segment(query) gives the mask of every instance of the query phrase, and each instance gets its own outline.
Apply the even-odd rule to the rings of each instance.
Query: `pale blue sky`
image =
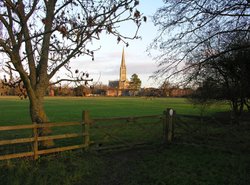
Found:
[[[125,51],[125,57],[127,69],[127,77],[129,80],[132,74],[136,73],[142,81],[142,87],[158,87],[159,85],[153,80],[148,79],[151,74],[157,69],[155,61],[149,57],[146,51],[147,48],[152,41],[156,35],[157,29],[152,22],[151,17],[159,7],[161,7],[163,4],[162,0],[141,0],[138,8],[147,18],[147,22],[142,25],[139,34],[143,39],[129,41],[129,47],[125,47],[123,43],[117,44],[116,38],[108,36],[104,36],[100,41],[94,41],[93,45],[97,46],[101,46],[101,49],[95,53],[95,60],[91,62],[91,58],[87,58],[85,57],[76,59],[79,62],[75,62],[72,67],[77,68],[84,71],[88,71],[91,77],[96,81],[100,78],[100,81],[104,84],[108,84],[109,80],[119,80],[119,69],[121,60],[122,48],[124,47]],[[131,27],[127,26],[124,30],[127,34],[131,32]]]

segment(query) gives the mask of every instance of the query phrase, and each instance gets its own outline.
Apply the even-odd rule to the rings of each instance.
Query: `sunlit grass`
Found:
[[[70,121],[80,121],[82,116],[82,110],[89,110],[92,118],[103,117],[135,116],[143,115],[160,114],[167,108],[172,108],[176,110],[177,114],[181,114],[198,115],[200,111],[192,105],[187,99],[181,98],[151,98],[139,97],[137,98],[123,97],[58,97],[45,97],[45,109],[49,119],[51,122]],[[29,100],[21,100],[17,97],[0,97],[0,124],[8,124],[7,125],[15,123],[20,124],[27,123],[31,123],[29,113]],[[228,110],[229,106],[225,103],[217,103],[208,109],[207,114],[212,114],[218,112],[222,112]]]

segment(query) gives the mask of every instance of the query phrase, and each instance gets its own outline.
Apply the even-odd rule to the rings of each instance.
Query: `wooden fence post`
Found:
[[[175,111],[173,109],[169,108],[167,108],[165,112],[164,110],[165,119],[164,128],[164,142],[167,143],[171,143],[173,139],[174,135],[174,121]]]
[[[83,126],[83,130],[84,138],[83,136],[84,140],[83,143],[86,149],[89,147],[90,141],[90,132],[89,134],[90,120],[89,111],[83,111],[82,114],[82,120],[84,125]]]
[[[34,126],[33,131],[34,142],[33,145],[34,159],[35,160],[37,160],[39,156],[38,153],[38,128],[36,123],[33,123]]]

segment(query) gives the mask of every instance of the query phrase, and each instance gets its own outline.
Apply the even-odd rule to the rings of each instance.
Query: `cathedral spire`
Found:
[[[121,67],[126,67],[125,63],[125,59],[124,48],[123,49],[122,54]]]
[[[120,70],[120,80],[121,82],[125,82],[127,80],[126,77],[126,71],[125,56],[124,49],[123,47],[122,56]]]

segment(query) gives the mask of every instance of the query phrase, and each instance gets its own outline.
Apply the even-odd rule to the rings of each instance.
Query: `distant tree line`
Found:
[[[107,91],[111,88],[108,86],[100,83],[95,85],[91,86],[80,85],[75,87],[68,85],[53,85],[49,86],[47,90],[45,95],[48,96],[107,96]],[[164,82],[163,84],[158,87],[160,88],[130,88],[126,90],[127,92],[122,95],[131,96],[146,96],[153,97],[186,97],[190,96],[193,92],[194,91],[190,88],[183,88],[176,86],[172,85],[168,82]],[[18,86],[10,87],[11,86],[6,86],[2,84],[3,80],[0,80],[0,95],[3,96],[19,96],[24,98],[25,97],[20,90]],[[131,80],[130,87],[135,85]],[[136,85],[139,87],[140,83]]]

